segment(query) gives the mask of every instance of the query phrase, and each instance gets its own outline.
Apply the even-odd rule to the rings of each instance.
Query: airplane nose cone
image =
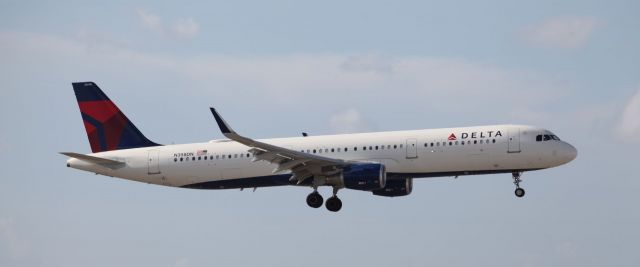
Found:
[[[573,160],[577,157],[577,150],[575,147],[570,144],[566,143],[566,147],[564,152],[566,161],[567,163]]]

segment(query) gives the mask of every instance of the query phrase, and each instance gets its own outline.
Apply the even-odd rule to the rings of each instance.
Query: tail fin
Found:
[[[103,92],[94,82],[81,82],[79,83],[72,83],[90,144],[93,153],[114,150],[155,146],[160,146],[145,137],[136,127],[120,110]]]

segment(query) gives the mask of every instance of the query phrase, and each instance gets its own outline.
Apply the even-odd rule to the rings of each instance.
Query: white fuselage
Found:
[[[258,140],[265,143],[325,157],[350,160],[377,162],[385,165],[389,179],[429,177],[527,171],[553,167],[567,163],[576,157],[576,148],[561,140],[536,141],[536,135],[553,135],[547,130],[525,125],[494,125],[488,126],[417,130],[284,138]],[[154,184],[179,187],[197,184],[210,184],[205,188],[216,189],[287,185],[288,173],[273,173],[276,165],[262,161],[253,162],[247,146],[228,140],[216,140],[205,143],[199,143],[138,148],[95,153],[89,155],[125,162],[125,166],[113,169],[73,158],[66,161],[69,167],[105,175]]]

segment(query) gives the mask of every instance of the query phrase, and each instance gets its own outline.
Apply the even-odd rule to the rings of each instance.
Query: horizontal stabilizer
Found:
[[[61,152],[59,153],[69,157],[78,159],[83,161],[92,163],[114,169],[117,168],[121,167],[125,165],[125,163],[120,161],[109,159],[92,156],[87,155],[78,153],[68,152]]]

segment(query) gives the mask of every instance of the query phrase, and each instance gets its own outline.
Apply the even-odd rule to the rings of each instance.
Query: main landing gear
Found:
[[[514,183],[516,187],[515,191],[515,195],[520,198],[524,196],[525,195],[525,191],[522,187],[521,189],[519,183],[522,181],[520,177],[521,177],[521,172],[513,172],[512,175],[514,182],[512,183]]]
[[[316,191],[318,190],[314,190],[311,194],[308,195],[306,201],[309,206],[313,208],[318,208],[322,205],[324,201],[322,196]]]
[[[337,196],[338,188],[334,187],[333,192],[333,196],[327,199],[325,203],[327,210],[334,212],[336,212],[340,210],[342,206],[342,202]],[[308,195],[306,200],[308,205],[313,208],[319,208],[323,203],[323,197],[318,193],[316,187],[312,193]]]

